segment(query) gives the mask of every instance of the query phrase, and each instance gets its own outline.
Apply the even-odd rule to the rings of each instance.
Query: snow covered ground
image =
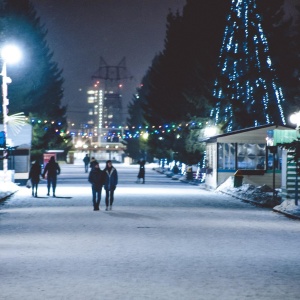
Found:
[[[19,190],[19,186],[14,183],[10,182],[5,182],[7,183],[1,182],[0,185],[0,200],[8,197]]]
[[[232,176],[221,185],[217,188],[217,192],[220,192],[232,196],[241,200],[259,205],[265,207],[273,208],[273,210],[277,212],[282,213],[290,217],[299,218],[300,220],[300,205],[295,205],[295,199],[288,200],[281,202],[280,190],[276,191],[278,195],[273,200],[273,192],[271,187],[265,186],[260,186],[258,187],[250,183],[245,183],[240,187],[236,188],[235,189]],[[196,180],[190,181],[186,180],[186,177],[182,175],[175,175],[165,169],[159,168],[154,168],[158,172],[164,174],[174,180],[180,180],[181,182],[193,184],[202,184]]]
[[[266,300],[299,299],[299,239],[300,229],[299,222],[285,217],[270,210],[254,206],[224,194],[207,191],[198,186],[183,183],[146,169],[146,184],[135,184],[138,167],[117,166],[120,178],[115,197],[114,210],[105,212],[102,198],[100,212],[92,211],[91,189],[82,168],[62,165],[62,173],[59,178],[56,198],[46,196],[46,184],[42,181],[37,198],[31,196],[31,190],[24,187],[0,205],[0,300],[36,299],[109,300],[142,300],[146,299],[171,300]]]
[[[253,185],[248,183],[244,183],[241,187],[235,188],[233,184],[233,179],[231,176],[228,180],[218,187],[217,191],[225,194],[230,195],[243,201],[247,201],[256,204],[266,207],[271,207],[274,211],[285,214],[288,216],[298,218],[300,219],[300,205],[295,205],[295,201],[294,199],[283,201],[281,204],[280,190],[277,197],[274,202],[273,193],[271,188],[267,186],[256,187]],[[21,188],[19,186],[11,182],[7,183],[0,183],[0,200],[8,197],[19,190]],[[181,182],[194,184],[198,184],[198,182],[190,182],[185,179],[185,176],[177,175],[177,180],[179,179]],[[155,168],[156,165],[148,165],[148,169],[153,168],[160,173],[165,173],[159,168]],[[170,174],[172,172],[165,172],[167,177],[170,177],[174,180]]]
[[[260,205],[264,207],[268,207],[273,208],[274,211],[286,214],[288,216],[298,218],[300,219],[300,205],[296,206],[294,199],[283,201],[281,204],[280,190],[276,192],[278,192],[278,196],[273,199],[273,193],[272,188],[267,186],[263,186],[257,187],[251,184],[247,183],[244,184],[240,187],[234,187],[233,180],[231,176],[228,180],[218,187],[217,191],[227,194],[245,201]]]

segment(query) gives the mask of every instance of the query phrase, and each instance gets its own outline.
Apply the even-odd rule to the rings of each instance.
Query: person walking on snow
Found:
[[[111,159],[106,162],[106,166],[104,170],[103,169],[104,175],[104,186],[106,193],[106,200],[105,198],[106,204],[106,211],[108,210],[112,210],[112,206],[114,201],[114,192],[118,183],[118,176],[117,171],[112,165]]]
[[[45,178],[46,172],[47,174],[47,185],[48,191],[47,196],[51,195],[50,194],[50,188],[52,184],[53,197],[56,197],[55,194],[57,179],[57,175],[61,174],[60,173],[60,169],[59,165],[55,160],[54,156],[51,156],[51,157],[44,170],[42,177]]]
[[[88,167],[90,162],[90,158],[88,154],[87,153],[83,160],[85,169],[85,173],[89,172],[88,171]]]
[[[139,169],[139,173],[138,174],[136,183],[140,183],[140,179],[142,179],[142,182],[144,185],[145,181],[145,161],[146,160],[142,159],[138,161],[139,166],[140,165]]]
[[[38,184],[39,184],[41,173],[41,167],[38,161],[38,159],[32,166],[29,173],[29,179],[31,180],[32,188],[32,196],[37,197]]]
[[[94,211],[99,211],[100,209],[101,194],[103,185],[103,170],[102,172],[98,163],[95,163],[93,168],[92,169],[89,174],[88,181],[90,182],[92,186],[92,190],[93,202]]]

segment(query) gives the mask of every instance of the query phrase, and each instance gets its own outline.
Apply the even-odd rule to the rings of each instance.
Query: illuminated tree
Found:
[[[213,94],[216,99],[216,104],[211,113],[211,117],[213,117],[215,124],[222,124],[227,132],[238,129],[273,123],[278,124],[285,124],[285,120],[282,105],[284,98],[282,90],[278,85],[278,81],[271,58],[267,39],[261,24],[261,18],[257,12],[255,0],[232,0],[230,12],[228,16],[218,64],[219,74],[216,79]]]

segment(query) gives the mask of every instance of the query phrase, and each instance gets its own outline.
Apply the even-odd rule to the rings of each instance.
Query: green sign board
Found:
[[[284,130],[274,129],[274,134],[273,139],[274,137],[274,142],[273,144],[274,146],[280,143],[289,143],[295,140],[297,140],[298,137],[300,137],[299,132],[296,130]]]

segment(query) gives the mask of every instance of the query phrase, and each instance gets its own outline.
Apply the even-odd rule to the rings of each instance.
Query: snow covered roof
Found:
[[[237,142],[258,143],[264,143],[266,142],[267,132],[268,130],[279,129],[283,130],[287,130],[296,129],[290,126],[284,125],[266,124],[268,125],[263,125],[234,131],[206,138],[206,139],[202,140],[202,142],[210,143],[221,142],[229,143],[232,142]]]

